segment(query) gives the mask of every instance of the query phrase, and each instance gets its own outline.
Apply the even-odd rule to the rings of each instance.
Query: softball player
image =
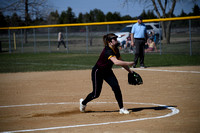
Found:
[[[113,64],[118,65],[124,67],[129,73],[133,72],[129,69],[129,66],[133,66],[134,62],[130,62],[122,61],[120,55],[118,47],[117,37],[115,34],[111,33],[110,34],[104,35],[103,38],[104,44],[105,46],[97,62],[93,68],[92,71],[92,75],[93,91],[84,99],[80,99],[80,110],[81,112],[85,112],[85,110],[87,103],[99,97],[102,89],[103,80],[105,80],[111,87],[114,93],[120,109],[119,113],[122,114],[129,114],[129,111],[123,107],[123,101],[122,96],[120,88],[118,81],[112,70],[112,68]]]

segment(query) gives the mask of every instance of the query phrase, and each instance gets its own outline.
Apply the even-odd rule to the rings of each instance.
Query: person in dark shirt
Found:
[[[115,34],[111,33],[110,34],[104,35],[103,38],[104,44],[105,46],[103,50],[100,55],[100,56],[95,65],[92,69],[92,75],[93,91],[90,93],[88,95],[85,99],[80,99],[80,110],[81,112],[85,112],[85,110],[87,103],[99,97],[102,89],[103,80],[105,80],[111,87],[114,93],[120,109],[119,112],[121,114],[129,114],[129,111],[123,107],[123,101],[122,96],[120,88],[118,81],[112,70],[113,63],[114,64],[120,66],[121,66],[126,69],[130,74],[133,71],[128,67],[134,65],[134,62],[130,62],[122,61],[122,60],[120,56],[119,50],[117,46],[118,46],[117,36]]]

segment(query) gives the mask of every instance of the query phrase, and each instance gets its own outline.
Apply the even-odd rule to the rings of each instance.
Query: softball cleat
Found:
[[[81,103],[85,100],[81,98],[80,101],[80,112],[85,112],[86,105],[84,105]]]
[[[119,112],[121,114],[129,114],[130,113],[127,109],[123,108],[121,108]]]

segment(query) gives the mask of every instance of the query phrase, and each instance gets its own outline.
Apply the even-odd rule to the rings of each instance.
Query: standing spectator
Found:
[[[135,56],[134,60],[135,64],[134,63],[133,68],[135,68],[138,62],[139,57],[140,59],[140,66],[141,68],[145,68],[144,61],[144,51],[145,43],[147,39],[147,32],[146,27],[144,23],[142,23],[142,17],[140,16],[138,17],[138,21],[137,23],[133,25],[131,32],[131,44],[134,48],[135,45],[136,49]]]
[[[58,36],[58,43],[57,50],[59,50],[60,45],[63,44],[66,50],[66,46],[64,41],[64,37],[61,31],[60,33],[59,31]]]

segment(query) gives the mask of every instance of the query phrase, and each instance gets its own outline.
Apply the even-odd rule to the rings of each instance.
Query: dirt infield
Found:
[[[39,72],[0,74],[0,131],[3,132],[7,131],[16,132],[27,132],[31,131],[38,132],[62,133],[69,132],[81,132],[85,133],[92,132],[114,133],[129,132],[141,133],[152,132],[160,133],[161,132],[176,132],[195,133],[200,132],[200,66],[192,66],[188,67],[167,67],[140,69],[133,69],[141,75],[144,81],[144,84],[139,86],[132,86],[127,84],[127,72],[122,69],[113,69],[118,79],[123,95],[124,103],[125,107],[132,111],[130,115],[120,115],[118,112],[118,106],[111,88],[104,82],[101,95],[99,98],[88,104],[86,113],[79,113],[79,98],[85,98],[92,89],[91,78],[91,70]],[[176,114],[165,116],[172,113],[171,107],[180,111]],[[158,105],[168,105],[162,108]]]

